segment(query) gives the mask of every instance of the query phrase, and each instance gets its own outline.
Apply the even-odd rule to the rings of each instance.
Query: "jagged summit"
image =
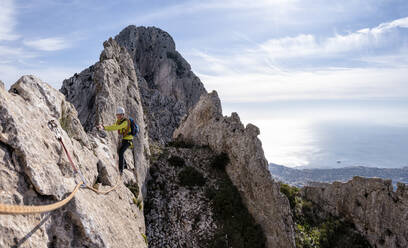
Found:
[[[177,128],[180,123],[181,119],[197,102],[202,94],[207,93],[199,78],[192,72],[189,63],[177,52],[173,38],[166,32],[158,28],[152,27],[138,27],[131,25],[120,32],[115,38],[119,45],[126,48],[133,60],[134,65],[139,82],[143,108],[149,114],[147,120],[148,124],[149,136],[153,140],[162,144],[171,140],[173,131]]]
[[[101,63],[108,59],[115,59],[120,65],[124,62],[129,77],[123,79],[135,84],[140,90],[141,103],[146,114],[146,121],[149,138],[153,141],[163,144],[171,140],[173,131],[178,127],[182,118],[195,104],[206,91],[199,78],[194,75],[189,64],[175,49],[174,41],[169,34],[157,28],[151,27],[137,27],[132,24],[119,33],[114,39],[110,39],[104,43],[104,50],[101,54],[99,62],[78,74],[64,81],[61,91],[77,107],[81,120],[87,131],[91,128],[95,121],[88,118],[86,110],[82,111],[86,106],[91,106],[94,100],[86,89],[98,90],[97,84],[104,80],[98,71]],[[114,68],[104,72],[105,74],[118,71]],[[114,80],[114,84],[120,85],[120,77]],[[89,103],[83,103],[84,99],[88,99]],[[135,77],[131,74],[135,72]],[[134,68],[133,72],[129,71]]]
[[[129,53],[132,55],[134,63],[137,64],[138,69],[143,73],[142,76],[145,77],[147,73],[153,71],[156,63],[165,58],[167,52],[174,52],[176,49],[175,43],[172,37],[167,32],[155,27],[145,27],[141,26],[137,27],[134,25],[129,25],[118,34],[115,39],[120,45],[128,49]],[[158,58],[151,56],[153,55],[158,56]]]

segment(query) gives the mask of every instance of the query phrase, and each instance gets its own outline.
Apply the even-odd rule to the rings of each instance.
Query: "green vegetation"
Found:
[[[209,243],[209,247],[221,248],[234,247],[242,248],[247,247],[260,248],[265,246],[266,239],[264,235],[261,227],[257,224],[244,205],[241,196],[226,174],[218,184],[218,189],[215,188],[207,190],[206,194],[211,200],[215,219],[220,229],[216,231],[217,235]]]
[[[299,193],[299,189],[295,187],[292,187],[286,184],[281,184],[280,191],[284,194],[285,194],[289,201],[291,209],[294,209],[297,204],[295,203],[300,203],[301,199]]]
[[[212,168],[223,170],[225,170],[226,165],[230,162],[228,155],[229,154],[223,153],[220,154],[216,156],[215,156],[211,164]]]
[[[371,247],[367,241],[357,232],[352,224],[342,219],[327,215],[317,206],[311,202],[302,199],[298,188],[290,186],[286,184],[281,184],[281,192],[286,195],[289,201],[296,225],[295,227],[296,233],[296,247],[311,248],[334,248],[339,247],[360,248]]]
[[[193,148],[194,146],[194,144],[190,143],[180,140],[174,140],[169,142],[165,145],[169,147],[182,148]]]
[[[98,178],[97,176],[94,182],[93,181],[92,187],[96,189],[99,189],[100,183],[100,177],[98,174]]]
[[[197,170],[194,168],[190,166],[188,166],[184,168],[183,169],[178,175],[179,180],[181,185],[187,187],[199,186],[203,186],[204,185],[206,181],[202,174]]]
[[[140,211],[141,209],[142,211],[142,206],[143,208],[142,204],[142,200],[138,199],[137,198],[136,204]]]
[[[96,182],[95,182],[92,187],[97,190],[99,189],[100,183]]]
[[[158,145],[153,142],[152,141],[149,145],[150,154],[149,159],[150,163],[152,163],[158,160],[159,158],[163,153],[164,152],[162,148]]]
[[[148,240],[146,235],[143,233],[141,233],[141,235],[143,238],[146,244],[148,244]]]
[[[188,161],[196,161],[202,156],[200,151],[196,153],[195,149],[207,149],[204,151],[210,153],[207,146],[206,148],[194,146],[191,149],[192,160],[188,160],[190,153],[181,152],[187,157],[181,157],[169,154],[160,156],[159,160],[151,165],[150,170],[150,174],[152,178],[147,184],[148,192],[156,192],[165,197],[171,197],[173,190],[177,190],[178,187],[187,187],[193,195],[204,191],[212,212],[213,219],[218,229],[214,230],[215,236],[200,240],[200,247],[223,248],[243,248],[247,247],[256,248],[264,248],[266,245],[266,238],[261,227],[255,221],[246,208],[240,195],[237,189],[232,183],[225,171],[225,169],[230,160],[226,153],[215,156],[211,159],[203,158],[203,164],[199,167],[190,165]],[[167,189],[166,181],[160,175],[161,171],[164,172],[170,169],[172,173],[177,171],[177,179],[175,180],[177,184]],[[147,197],[143,207],[145,216],[149,216],[151,210],[156,207],[156,203]],[[195,230],[201,228],[202,218],[198,210],[197,215],[193,216],[192,234],[195,235]],[[181,147],[186,145],[182,143],[174,144],[170,144]],[[162,166],[167,161],[171,166]],[[205,174],[202,173],[201,168],[204,168]],[[152,240],[158,238],[151,236]],[[177,149],[167,148],[172,151]]]
[[[68,133],[68,124],[66,118],[62,115],[60,119],[59,118],[59,122],[61,126],[61,127],[64,131]]]
[[[132,200],[135,205],[137,205],[137,206],[141,211],[142,209],[142,200],[138,198],[139,192],[139,186],[136,184],[127,184],[126,187],[131,191],[134,196]]]
[[[215,220],[219,229],[215,232],[216,234],[212,240],[207,241],[208,247],[221,248],[233,247],[242,248],[246,247],[257,248],[261,248],[265,247],[266,240],[262,228],[257,224],[244,205],[241,197],[237,189],[232,183],[225,171],[225,166],[230,162],[227,154],[223,153],[215,157],[212,162],[212,168],[215,169],[220,177],[215,187],[209,188],[206,191],[206,196],[210,199],[213,210]]]
[[[66,112],[66,109],[64,101],[61,104],[61,116],[59,120],[60,125],[62,129],[66,132],[68,136],[72,138],[73,137],[73,133],[72,130],[69,129],[70,125],[70,124],[72,121],[70,117]]]
[[[176,156],[171,156],[168,160],[169,164],[175,167],[183,167],[185,164],[185,162],[183,158]]]
[[[126,184],[126,186],[133,194],[136,198],[138,198],[139,192],[139,186],[135,183],[131,184]]]

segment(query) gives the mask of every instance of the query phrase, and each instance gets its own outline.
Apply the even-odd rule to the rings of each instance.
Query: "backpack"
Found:
[[[131,131],[130,132],[132,136],[136,137],[140,130],[139,131],[139,127],[136,123],[132,118],[129,118],[130,123],[130,127]]]

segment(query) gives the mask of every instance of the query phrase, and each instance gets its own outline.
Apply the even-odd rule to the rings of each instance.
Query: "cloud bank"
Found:
[[[70,47],[70,45],[67,41],[62,38],[58,37],[53,37],[55,38],[47,38],[30,40],[26,40],[22,43],[27,46],[38,50],[45,51],[56,51],[65,49],[69,47]]]
[[[20,37],[16,34],[15,34],[13,29],[16,23],[15,20],[15,11],[14,4],[12,0],[2,0],[0,3],[0,8],[1,12],[0,17],[0,41],[10,41],[18,38]]]
[[[361,99],[380,98],[408,98],[408,84],[406,78],[408,71],[408,47],[402,32],[408,27],[408,16],[388,22],[380,24],[372,28],[366,28],[345,34],[336,34],[332,36],[319,38],[312,34],[301,34],[297,36],[272,39],[260,43],[252,42],[252,48],[227,54],[217,55],[195,50],[189,54],[192,61],[199,66],[194,67],[206,85],[208,89],[218,89],[223,100],[230,102],[265,102],[278,100],[331,99],[348,99],[357,98]]]

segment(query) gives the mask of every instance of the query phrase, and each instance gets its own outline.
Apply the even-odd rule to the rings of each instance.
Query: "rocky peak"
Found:
[[[92,133],[96,132],[95,126],[99,124],[108,125],[115,123],[116,119],[115,115],[117,106],[125,107],[126,115],[134,119],[140,127],[140,132],[135,140],[134,151],[134,155],[138,158],[135,162],[135,167],[140,181],[143,182],[147,172],[148,162],[147,157],[149,154],[148,135],[145,126],[144,116],[139,91],[138,81],[135,72],[133,61],[125,49],[119,46],[115,40],[111,39],[104,42],[104,49],[100,56],[100,61],[81,72],[64,81],[61,91],[72,104],[76,107],[80,121],[87,132]],[[108,136],[110,148],[116,151],[118,140],[116,134],[109,132]]]
[[[124,55],[124,48],[119,46],[112,38],[109,38],[108,40],[103,43],[104,50],[101,52],[99,61],[101,62],[105,60],[113,59],[119,62],[120,61],[122,56],[126,57],[126,55]]]
[[[186,60],[176,51],[174,42],[171,36],[167,33],[155,27],[138,27],[131,25],[126,28],[118,34],[115,38],[119,45],[127,49],[133,60],[137,76],[140,83],[143,107],[145,111],[148,124],[149,135],[152,140],[163,144],[171,140],[172,134],[174,130],[180,123],[181,119],[195,104],[206,91],[199,78],[195,76]]]
[[[244,203],[256,222],[262,226],[267,240],[267,247],[295,247],[292,216],[289,205],[288,199],[280,193],[279,184],[272,179],[268,170],[268,166],[263,151],[261,143],[257,137],[259,130],[256,126],[249,124],[245,127],[240,120],[238,114],[233,113],[231,117],[222,117],[220,101],[216,92],[214,90],[212,93],[202,96],[199,101],[179,127],[174,133],[174,138],[180,141],[201,146],[208,146],[217,154],[226,153],[230,159],[230,163],[226,167],[226,171],[232,182],[237,188],[240,193]]]
[[[176,47],[173,39],[168,33],[160,29],[153,27],[137,27],[133,25],[130,25],[120,32],[115,38],[118,43],[129,51],[138,70],[142,74],[140,74],[147,82],[150,88],[157,88],[159,82],[154,78],[154,72],[160,67],[160,63],[165,60],[167,60],[167,53],[176,53]],[[184,61],[183,66],[186,68],[180,68],[181,70],[186,69],[190,69],[190,66]],[[178,53],[176,57],[181,57]],[[182,72],[188,72],[187,70]]]

